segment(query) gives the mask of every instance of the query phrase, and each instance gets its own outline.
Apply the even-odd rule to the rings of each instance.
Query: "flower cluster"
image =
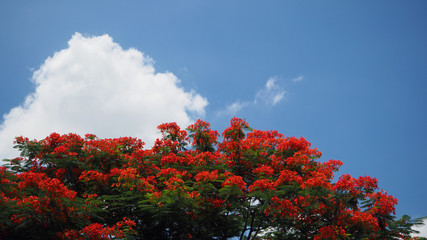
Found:
[[[243,180],[241,176],[234,176],[234,175],[229,177],[223,182],[223,186],[237,186],[239,189],[244,190],[246,185],[246,184]]]
[[[66,230],[57,234],[60,239],[67,240],[84,240],[88,239],[93,240],[104,240],[111,239],[124,238],[127,232],[133,232],[133,227],[137,226],[134,221],[124,218],[123,220],[117,223],[113,227],[109,227],[99,223],[93,223],[89,225],[78,231],[74,230]]]

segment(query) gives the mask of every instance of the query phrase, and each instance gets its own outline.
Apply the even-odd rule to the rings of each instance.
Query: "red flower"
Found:
[[[275,188],[274,182],[272,180],[266,179],[260,179],[262,180],[257,180],[250,186],[249,187],[249,191],[251,192],[257,190],[263,191],[268,190],[274,190]]]
[[[264,175],[268,177],[272,175],[274,173],[274,169],[272,167],[263,165],[259,167],[254,169],[253,172],[254,173],[260,174]]]
[[[194,178],[197,181],[204,181],[204,182],[216,180],[218,177],[218,170],[215,170],[211,172],[209,171],[202,171],[197,174]]]
[[[340,226],[327,226],[320,228],[319,232],[314,238],[314,240],[324,240],[322,239],[332,240],[341,239],[345,237],[346,235],[346,233],[344,229]]]
[[[392,196],[388,195],[385,191],[380,191],[382,192],[378,192],[370,194],[370,198],[374,199],[374,205],[371,211],[374,214],[387,215],[392,213],[395,214],[395,205],[397,204],[398,200]]]
[[[233,176],[228,177],[223,183],[223,186],[234,186],[234,185],[238,187],[239,189],[244,190],[244,189],[246,185],[247,184],[243,181],[242,177],[233,175]]]

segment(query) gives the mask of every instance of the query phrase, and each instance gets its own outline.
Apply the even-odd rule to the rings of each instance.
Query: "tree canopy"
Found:
[[[322,153],[304,138],[286,137],[278,132],[254,130],[242,119],[233,118],[221,138],[218,132],[210,129],[209,123],[199,120],[184,130],[175,123],[161,124],[158,128],[162,135],[151,149],[145,149],[144,144],[140,139],[129,137],[101,139],[89,133],[83,137],[73,133],[62,135],[54,133],[39,141],[21,137],[16,138],[16,148],[20,150],[21,156],[8,161],[7,167],[0,167],[0,239],[315,239],[411,239],[412,227],[421,223],[422,219],[412,219],[406,215],[396,221],[395,210],[397,199],[378,187],[378,179],[367,176],[355,178],[347,174],[341,176],[334,183],[334,175],[343,163],[337,160],[317,161]]]

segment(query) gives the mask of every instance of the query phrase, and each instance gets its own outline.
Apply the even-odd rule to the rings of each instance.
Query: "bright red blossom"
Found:
[[[254,169],[253,172],[258,174],[262,174],[266,176],[270,176],[274,173],[274,169],[272,167],[263,165],[259,167]]]
[[[325,226],[320,229],[318,235],[317,233],[313,240],[335,240],[344,238],[346,233],[344,229],[340,226]]]
[[[218,179],[218,170],[215,170],[211,172],[209,171],[202,171],[197,174],[194,178],[197,181],[212,181]]]
[[[240,189],[243,190],[245,188],[246,184],[243,180],[241,176],[230,176],[223,182],[223,186],[236,186]]]
[[[257,180],[250,186],[249,187],[249,191],[251,192],[255,190],[265,191],[268,190],[273,190],[275,189],[275,185],[273,181],[268,179],[260,179],[262,180]]]

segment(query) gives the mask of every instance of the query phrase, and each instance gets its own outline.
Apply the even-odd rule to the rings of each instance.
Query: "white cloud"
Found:
[[[253,102],[244,101],[238,100],[231,104],[226,106],[224,109],[217,111],[217,115],[235,116],[237,112],[241,111],[242,109],[251,105],[257,104],[260,102],[264,104],[273,106],[282,100],[286,92],[286,91],[276,84],[279,78],[275,77],[270,77],[267,81],[263,89],[258,90],[256,94]]]
[[[247,102],[242,102],[239,100],[238,100],[233,103],[227,106],[226,107],[225,109],[218,112],[218,115],[221,115],[234,116],[245,107],[248,106],[249,103]]]
[[[16,153],[12,148],[13,137],[22,135],[32,138],[42,139],[52,132],[65,133],[73,132],[79,134],[92,133],[102,137],[111,137],[130,136],[139,137],[149,145],[158,137],[156,126],[162,123],[175,121],[182,127],[186,127],[197,117],[202,116],[208,103],[206,99],[193,91],[187,91],[179,86],[179,81],[173,73],[156,73],[153,64],[153,60],[137,50],[133,49],[124,50],[107,35],[92,37],[85,37],[77,32],[68,43],[69,47],[56,53],[51,57],[47,58],[45,62],[33,75],[33,80],[36,86],[35,91],[26,97],[25,103],[12,109],[4,115],[4,119],[0,126],[0,158],[7,158],[16,157]]]
[[[305,78],[303,77],[305,76],[301,75],[291,80],[294,82],[299,82],[303,80]]]
[[[420,226],[413,227],[413,229],[414,229],[418,231],[420,232],[418,234],[414,234],[414,236],[423,237],[427,237],[427,220],[424,220],[424,225]]]
[[[278,81],[277,77],[270,77],[266,83],[264,88],[258,91],[255,97],[254,103],[262,102],[267,105],[275,105],[282,100],[286,92],[279,86],[275,83]]]

